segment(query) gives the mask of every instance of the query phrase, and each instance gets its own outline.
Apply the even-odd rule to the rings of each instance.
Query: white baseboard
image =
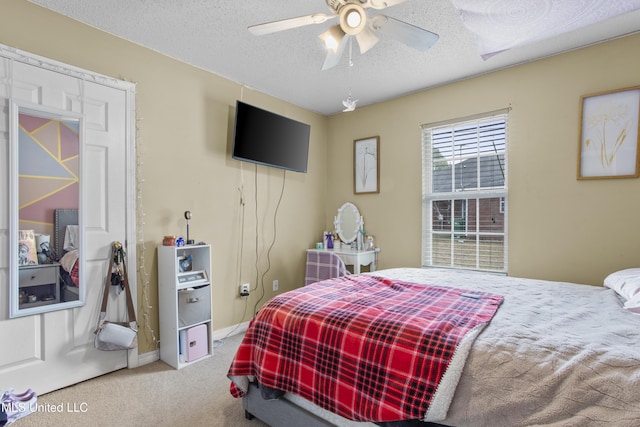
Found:
[[[213,331],[212,336],[212,342],[220,340],[239,334],[243,333],[248,329],[249,321],[230,326],[229,327]],[[138,355],[138,361],[137,366],[140,366],[155,362],[160,359],[160,355],[159,350],[155,350]]]
[[[243,333],[248,329],[249,321],[241,323],[229,327],[213,331],[212,336],[212,341],[220,340],[242,333]]]
[[[146,365],[147,364],[152,363],[160,359],[160,357],[159,350],[155,350],[141,354],[138,355],[138,366]]]

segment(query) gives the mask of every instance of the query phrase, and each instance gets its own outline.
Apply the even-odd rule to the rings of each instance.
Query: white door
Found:
[[[2,123],[8,124],[8,97],[45,106],[84,114],[85,124],[84,149],[81,153],[84,173],[80,178],[83,187],[85,232],[85,268],[86,304],[81,307],[10,319],[7,314],[7,276],[5,267],[0,287],[2,293],[0,313],[0,389],[13,388],[20,391],[30,387],[41,394],[116,370],[137,363],[137,351],[96,351],[93,345],[94,332],[100,309],[101,298],[112,241],[129,242],[127,264],[135,302],[136,289],[135,240],[135,200],[131,193],[135,167],[131,165],[133,147],[130,129],[131,124],[132,92],[130,88],[106,85],[88,73],[62,72],[58,69],[1,58],[1,79],[5,84],[0,94],[4,103]],[[126,312],[124,294],[117,298],[111,293],[108,318],[113,320]],[[0,179],[6,181],[4,174]]]

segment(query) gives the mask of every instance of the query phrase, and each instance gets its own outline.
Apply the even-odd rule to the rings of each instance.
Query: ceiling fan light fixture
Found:
[[[336,25],[331,27],[326,31],[319,36],[323,43],[325,48],[335,53],[338,49],[345,35],[339,25]]]
[[[366,13],[363,7],[357,4],[350,3],[343,6],[340,10],[340,26],[345,33],[351,35],[356,35],[365,27],[367,19]]]
[[[350,11],[347,16],[346,19],[347,25],[351,28],[355,28],[359,26],[361,21],[362,21],[362,17],[360,15],[357,11]]]

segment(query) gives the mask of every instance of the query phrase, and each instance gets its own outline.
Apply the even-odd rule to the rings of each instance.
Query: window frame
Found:
[[[486,271],[506,274],[508,270],[508,138],[509,128],[508,109],[442,122],[422,125],[422,204],[422,251],[421,262],[423,267],[451,268]],[[498,150],[493,141],[495,153],[503,178],[503,185],[498,185],[482,187],[482,157],[491,157],[483,152],[481,139],[482,133],[482,125],[503,121],[504,131],[496,141],[501,141],[502,150]],[[480,218],[482,214],[482,200],[496,199],[497,206],[496,213],[502,216],[502,230],[497,232],[492,230],[486,231]],[[434,190],[434,162],[444,160],[451,171],[451,180],[449,191]],[[445,155],[435,160],[432,136],[443,130],[451,130],[451,147]],[[447,229],[436,230],[434,208],[436,202],[448,203],[452,207]],[[467,189],[456,181],[463,180],[465,166],[455,167],[462,164],[469,159],[475,159],[477,180],[473,189]],[[471,236],[469,247],[475,246],[475,259],[469,258],[465,261],[464,257],[469,255],[457,255],[456,244],[464,241],[467,236]],[[470,149],[462,148],[470,142],[460,143],[462,131],[474,126],[476,130],[476,136]],[[456,218],[463,223],[463,232],[458,228],[455,217],[457,204],[467,208],[462,210],[466,217]],[[434,250],[434,237],[438,235],[443,236],[445,244],[449,238],[450,250],[445,246]],[[469,212],[471,203],[475,203],[475,221],[473,225],[473,231],[469,231]],[[501,254],[501,267],[497,267],[491,261],[496,259],[493,250]],[[489,184],[500,184],[494,177]],[[443,215],[436,216],[442,221]],[[459,149],[460,155],[455,155]],[[496,169],[491,169],[493,175]],[[436,259],[447,260],[442,262]]]

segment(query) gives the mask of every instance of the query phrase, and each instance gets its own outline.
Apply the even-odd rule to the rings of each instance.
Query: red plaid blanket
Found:
[[[390,280],[372,276],[362,275],[331,279],[285,293],[272,299],[251,322],[228,373],[232,381],[230,389],[233,396],[241,397],[244,393],[235,382],[238,377],[252,376],[265,386],[296,394],[348,419],[377,422],[422,419],[458,345],[467,332],[490,321],[504,299],[500,296],[473,291]]]
[[[72,281],[76,286],[77,287],[79,287],[79,265],[78,267],[79,262],[77,260],[69,274]]]

